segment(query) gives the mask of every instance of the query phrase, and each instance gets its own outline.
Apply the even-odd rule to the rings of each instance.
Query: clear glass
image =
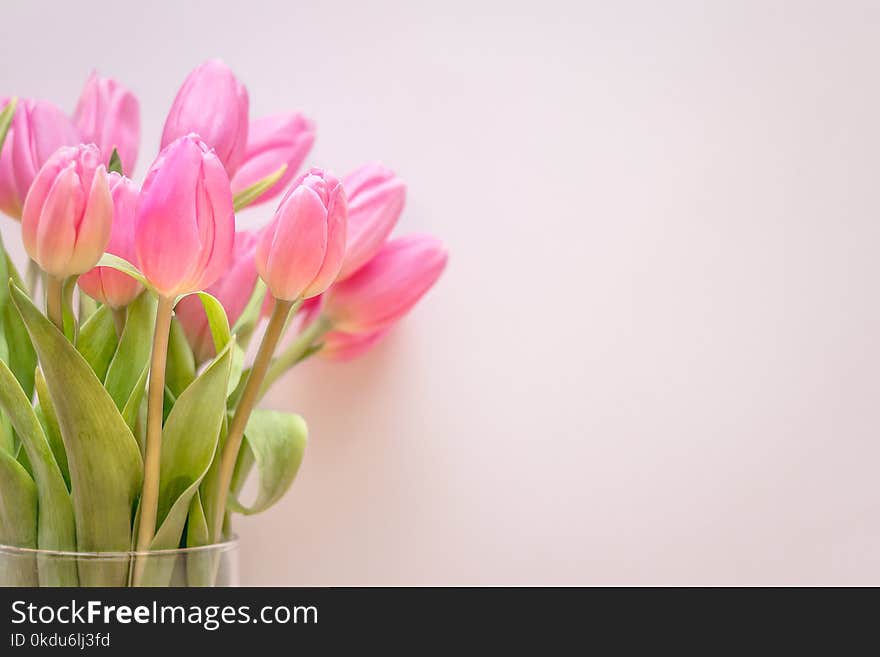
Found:
[[[138,586],[173,587],[227,587],[239,585],[238,543],[237,536],[229,541],[201,547],[148,552],[109,552],[85,553],[22,548],[0,545],[0,587],[25,587],[106,586],[115,587]]]

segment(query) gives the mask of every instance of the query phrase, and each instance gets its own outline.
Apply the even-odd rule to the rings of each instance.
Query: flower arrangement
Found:
[[[91,74],[71,118],[49,102],[11,98],[0,102],[0,211],[20,222],[24,247],[31,260],[26,277],[20,277],[4,248],[0,256],[0,541],[0,545],[76,553],[132,553],[129,563],[110,570],[37,560],[32,571],[15,573],[19,583],[47,585],[166,585],[170,574],[137,555],[219,543],[229,538],[231,513],[257,514],[277,501],[291,485],[302,460],[308,430],[301,416],[257,408],[267,389],[290,368],[315,354],[340,361],[359,356],[381,340],[439,278],[447,261],[446,249],[436,238],[420,234],[388,239],[404,206],[406,186],[393,172],[377,164],[364,165],[341,179],[314,167],[297,175],[314,142],[315,125],[297,112],[250,120],[248,90],[224,63],[209,60],[191,72],[178,92],[166,120],[159,153],[140,186],[130,178],[138,157],[140,123],[138,99],[118,81]],[[273,219],[260,230],[236,229],[236,213],[280,197]],[[256,499],[248,506],[239,499],[242,485],[252,470],[259,476]],[[187,575],[190,584],[212,584],[210,569]],[[251,362],[247,345],[260,338]]]

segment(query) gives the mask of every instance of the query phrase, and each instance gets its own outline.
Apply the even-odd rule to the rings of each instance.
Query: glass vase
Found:
[[[61,587],[74,586],[93,587],[97,586],[114,587],[142,586],[163,587],[226,587],[239,585],[238,540],[234,538],[229,541],[201,547],[145,552],[69,552],[24,548],[0,545],[0,587]]]

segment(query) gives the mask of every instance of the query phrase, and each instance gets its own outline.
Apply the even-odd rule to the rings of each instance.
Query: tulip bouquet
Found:
[[[223,63],[211,60],[193,70],[177,93],[164,127],[160,151],[140,186],[131,177],[137,159],[140,133],[138,100],[116,80],[91,75],[71,118],[49,102],[13,98],[0,101],[0,210],[21,224],[22,240],[31,262],[22,278],[4,249],[0,261],[0,545],[34,552],[33,566],[0,574],[0,581],[34,585],[166,585],[172,580],[169,568],[150,566],[151,553],[219,544],[231,537],[230,513],[257,514],[277,501],[290,486],[302,461],[307,427],[301,416],[257,408],[268,387],[293,366],[314,355],[339,360],[354,358],[375,345],[436,281],[446,265],[446,251],[439,241],[423,234],[388,239],[404,205],[405,185],[382,165],[365,165],[341,179],[317,167],[297,175],[314,142],[314,123],[293,112],[250,121],[247,90]],[[43,552],[129,554],[129,560],[110,568],[40,559]],[[236,212],[281,197],[272,220],[259,230],[236,229]],[[253,470],[258,475],[256,499],[247,504],[241,498],[242,485]],[[211,567],[185,572],[187,584],[213,584]]]

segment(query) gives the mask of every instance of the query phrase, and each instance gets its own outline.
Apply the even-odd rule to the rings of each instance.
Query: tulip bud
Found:
[[[344,280],[371,259],[383,245],[397,222],[404,205],[406,194],[406,184],[389,169],[379,164],[367,164],[355,170],[342,180],[348,204],[348,212],[346,252],[342,268],[337,280]]]
[[[96,144],[101,152],[102,161],[107,164],[115,147],[119,155],[124,172],[130,175],[134,168],[138,152],[140,136],[140,112],[138,100],[128,89],[114,79],[99,76],[94,71],[87,80],[75,109],[73,120],[83,142]]]
[[[256,205],[265,202],[279,195],[287,186],[303,163],[313,144],[315,137],[314,124],[300,114],[292,113],[267,117],[255,120],[250,123],[244,158],[231,181],[233,196],[274,173],[284,164],[288,167],[280,179],[252,204]]]
[[[113,217],[110,240],[105,250],[130,262],[135,261],[134,240],[135,222],[140,190],[133,181],[112,171],[108,176],[109,187],[113,205]],[[132,302],[142,290],[142,286],[137,280],[122,272],[110,267],[95,267],[77,279],[78,284],[83,291],[93,298],[115,309],[123,307]]]
[[[325,296],[324,312],[335,330],[351,333],[370,333],[389,327],[405,315],[433,285],[444,270],[448,257],[446,249],[440,241],[433,237],[425,235],[410,235],[387,242],[374,258],[347,279],[334,285]]]
[[[210,287],[206,291],[219,300],[225,309],[229,323],[234,324],[241,315],[254,291],[257,279],[254,257],[258,235],[248,231],[240,231],[235,234],[231,264],[228,271]],[[203,303],[193,295],[181,300],[176,307],[175,312],[199,362],[203,362],[214,355],[215,349]]]
[[[161,143],[162,149],[178,138],[195,132],[215,152],[226,169],[229,176],[233,175],[238,167],[244,154],[248,136],[248,119],[249,101],[246,89],[227,66],[218,60],[208,60],[190,73],[177,93],[165,123]]]
[[[135,252],[138,267],[161,296],[168,298],[205,289],[216,281],[225,270],[231,257],[234,235],[234,219],[231,193],[228,178],[218,157],[194,134],[176,140],[163,149],[149,171],[142,188],[135,226]]]
[[[26,197],[22,213],[22,237],[27,254],[45,271],[58,279],[81,274],[92,268],[101,257],[110,239],[113,205],[108,186],[106,170],[95,145],[63,146],[49,158],[37,174]]]
[[[59,147],[77,145],[80,141],[75,128],[63,111],[53,104],[29,99],[20,99],[0,155],[0,211],[15,219],[21,219],[24,201],[37,173],[50,157]],[[0,105],[6,106],[8,99],[3,99]]]
[[[367,333],[345,333],[338,331],[331,331],[323,335],[320,339],[323,346],[318,354],[323,358],[333,361],[345,361],[352,360],[361,356],[377,344],[390,332],[390,327],[378,331]]]
[[[260,276],[266,283],[273,297],[289,301],[317,296],[329,287],[338,275],[345,249],[346,201],[340,182],[329,173],[314,168],[298,178],[282,200],[271,223],[264,230],[256,248],[256,266]]]

